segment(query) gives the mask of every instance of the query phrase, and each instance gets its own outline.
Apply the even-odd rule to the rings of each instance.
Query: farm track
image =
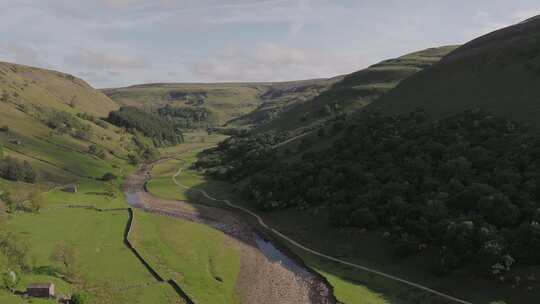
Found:
[[[265,223],[263,219],[257,214],[246,208],[235,204],[226,199],[218,199],[208,194],[205,190],[199,189],[193,189],[178,182],[176,179],[182,172],[183,168],[181,166],[176,173],[172,177],[172,181],[178,186],[185,189],[189,189],[193,191],[197,191],[208,199],[217,202],[225,203],[227,206],[245,213],[255,218],[260,226],[296,247],[302,250],[310,253],[314,255],[331,261],[340,264],[344,265],[386,278],[421,290],[453,302],[463,304],[473,304],[473,303],[447,294],[417,283],[371,268],[342,260],[325,254],[303,245],[292,239]]]

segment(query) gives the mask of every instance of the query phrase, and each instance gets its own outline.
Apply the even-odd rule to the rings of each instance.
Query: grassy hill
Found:
[[[28,160],[38,171],[38,181],[63,182],[88,177],[98,177],[107,172],[118,172],[126,162],[128,152],[132,148],[131,135],[100,119],[107,116],[110,111],[119,108],[116,103],[103,94],[95,90],[82,80],[68,74],[9,63],[0,63],[0,124],[3,128],[0,132],[0,145],[4,147],[5,154],[23,160]],[[100,157],[89,152],[90,145],[94,145],[103,152]]]
[[[456,48],[456,46],[443,46],[445,47],[432,48],[409,54],[393,59],[386,60],[371,66],[366,69],[355,72],[339,79],[327,90],[309,101],[295,104],[278,118],[260,127],[259,131],[278,130],[292,130],[318,124],[338,114],[354,111],[363,107],[392,89],[401,81],[439,61],[445,55]]]
[[[295,102],[307,100],[315,96],[338,79],[323,79],[276,83],[221,83],[209,84],[187,83],[153,84],[136,85],[124,88],[107,89],[101,90],[107,95],[121,105],[128,105],[141,107],[147,110],[156,112],[167,105],[174,108],[204,109],[208,112],[208,116],[200,126],[221,126],[230,121],[229,127],[246,127],[259,124],[272,119],[281,111]]]
[[[379,110],[384,113],[404,113],[419,108],[424,109],[431,118],[445,117],[468,108],[481,108],[493,114],[500,115],[509,119],[524,122],[536,128],[540,127],[538,116],[540,109],[538,102],[540,95],[540,20],[535,17],[521,23],[498,30],[473,40],[452,52],[437,64],[421,72],[402,82],[397,88],[374,103],[368,108]]]
[[[272,122],[291,109],[298,105],[309,101],[332,86],[331,85],[344,78],[342,75],[327,79],[320,79],[290,82],[274,83],[265,86],[265,92],[260,95],[261,103],[256,109],[240,117],[230,121],[227,126],[231,127],[240,126],[245,126],[258,127]]]
[[[540,144],[539,136],[518,123],[524,123],[538,130],[538,99],[540,95],[540,19],[536,17],[478,38],[460,47],[418,57],[419,53],[384,62],[348,76],[311,101],[300,105],[258,130],[264,131],[306,129],[329,117],[335,117],[316,132],[310,132],[278,149],[281,135],[264,132],[231,138],[201,155],[197,165],[216,177],[237,182],[236,187],[253,208],[282,232],[327,254],[401,276],[476,303],[537,303],[539,286],[537,281],[539,260],[535,253],[540,247],[540,207],[538,148]],[[348,282],[363,282],[386,295],[385,287],[369,282],[372,277],[334,267],[320,268]],[[339,110],[348,108],[361,110],[348,117],[339,117]],[[392,67],[393,64],[418,67],[416,71]],[[395,302],[406,302],[402,293]]]

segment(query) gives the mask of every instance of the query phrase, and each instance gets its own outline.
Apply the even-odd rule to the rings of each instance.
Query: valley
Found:
[[[535,304],[540,298],[540,141],[537,113],[540,19],[532,18],[458,45],[434,47],[391,58],[346,75],[280,82],[152,83],[96,90],[79,77],[51,70],[0,61],[0,302],[8,304],[51,303],[96,304],[121,303],[146,304],[267,304],[282,303],[335,304]],[[34,297],[28,287],[53,284],[54,294]]]

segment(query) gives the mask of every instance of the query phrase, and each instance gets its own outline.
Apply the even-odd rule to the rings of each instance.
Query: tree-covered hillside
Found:
[[[166,146],[175,145],[183,142],[183,135],[180,128],[156,115],[137,108],[128,106],[120,108],[119,110],[110,112],[107,120],[114,125],[128,129],[136,130],[151,138],[156,146]]]
[[[456,269],[469,266],[482,275],[494,277],[503,276],[512,269],[513,263],[540,265],[537,253],[540,248],[540,137],[531,133],[518,123],[491,116],[481,111],[467,111],[437,122],[426,122],[425,113],[415,112],[405,116],[390,117],[375,115],[350,124],[340,135],[331,148],[315,152],[300,146],[299,151],[277,152],[273,147],[278,135],[264,134],[229,139],[205,154],[198,166],[219,168],[208,171],[219,177],[237,180],[252,175],[242,192],[259,210],[269,211],[286,208],[315,210],[334,227],[355,227],[367,229],[383,229],[394,245],[395,253],[400,256],[413,255],[429,247],[440,248],[440,259],[433,269],[441,275]],[[298,162],[284,162],[287,153],[302,153],[302,160]]]

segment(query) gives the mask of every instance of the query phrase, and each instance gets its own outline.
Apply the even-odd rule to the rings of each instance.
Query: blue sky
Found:
[[[150,82],[277,81],[329,77],[355,71],[381,60],[433,46],[464,43],[482,34],[523,20],[540,13],[540,2],[529,0],[502,1],[498,0],[458,0],[450,1],[388,0],[382,1],[342,0],[72,0],[0,0],[0,60],[59,70],[82,77],[95,87],[111,87]]]

